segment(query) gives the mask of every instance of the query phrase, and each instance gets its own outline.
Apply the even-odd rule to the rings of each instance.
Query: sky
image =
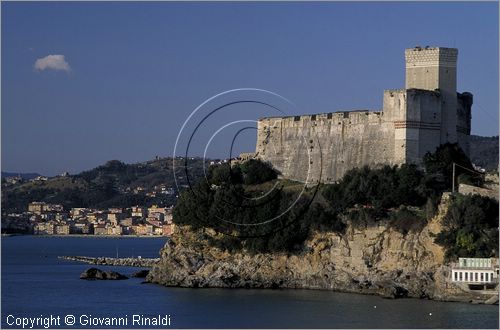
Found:
[[[472,134],[488,136],[498,135],[499,45],[498,3],[435,2],[405,3],[392,2],[376,3],[351,2],[283,3],[110,2],[48,3],[1,2],[1,171],[28,172],[55,175],[64,172],[77,173],[116,158],[128,163],[173,155],[179,131],[182,137],[176,147],[176,155],[203,156],[225,159],[235,130],[242,125],[253,125],[260,116],[277,115],[276,109],[262,104],[268,102],[290,115],[357,109],[381,110],[384,89],[404,88],[404,49],[421,45],[459,48],[458,91],[473,92]],[[248,129],[240,133],[233,143],[233,155],[255,149],[255,130]],[[183,124],[198,106],[214,95],[237,88],[256,88],[276,93],[244,91],[224,95],[206,103],[182,131]],[[259,100],[263,103],[235,104],[215,113],[196,130],[196,123],[218,106],[243,99]],[[224,129],[224,122],[245,121]],[[196,135],[185,152],[192,132]],[[220,129],[217,137],[209,138]]]

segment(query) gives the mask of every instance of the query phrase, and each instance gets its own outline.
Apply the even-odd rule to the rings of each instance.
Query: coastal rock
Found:
[[[149,270],[142,270],[138,271],[133,274],[132,273],[132,277],[141,278],[147,278],[145,277],[149,274]]]
[[[128,277],[117,272],[111,271],[103,271],[97,268],[90,268],[85,271],[86,272],[81,273],[80,278],[80,279],[91,280],[119,280],[128,279]]]
[[[441,231],[441,220],[447,210],[447,200],[445,195],[441,203],[438,214],[423,227],[404,234],[384,223],[380,223],[362,228],[349,226],[343,235],[332,232],[314,232],[305,242],[303,250],[299,253],[270,253],[252,254],[244,252],[230,253],[211,246],[201,237],[219,235],[210,230],[193,231],[188,226],[179,226],[176,232],[160,252],[161,259],[151,270],[146,280],[167,286],[192,287],[259,288],[288,288],[321,289],[378,295],[390,298],[412,297],[429,299],[467,301],[470,297],[459,289],[448,284],[447,279],[450,270],[444,263],[444,250],[434,242],[434,236]]]

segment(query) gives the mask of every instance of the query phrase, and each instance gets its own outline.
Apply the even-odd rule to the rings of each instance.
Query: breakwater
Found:
[[[99,265],[125,266],[134,267],[151,267],[159,262],[160,258],[123,258],[101,257],[75,256],[60,256],[57,258],[66,260],[82,262],[90,264]]]

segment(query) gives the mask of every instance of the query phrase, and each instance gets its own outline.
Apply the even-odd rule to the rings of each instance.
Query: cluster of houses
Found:
[[[131,187],[127,187],[121,192],[125,193],[140,194],[144,194],[148,197],[157,197],[160,195],[175,195],[176,193],[175,189],[173,187],[165,185],[166,184],[162,184],[160,185],[156,185],[149,189],[143,186]]]
[[[15,176],[10,176],[5,178],[5,183],[10,184],[8,185],[13,185],[21,183],[28,181],[30,182],[34,182],[47,181],[48,179],[48,177],[44,176],[37,176],[29,180],[27,180],[23,179],[23,177],[19,175]],[[61,176],[65,176],[70,175],[66,172],[60,175]]]
[[[150,236],[154,235],[163,236],[170,236],[174,231],[175,226],[172,221],[172,208],[160,207],[154,205],[148,208],[140,206],[136,206],[128,208],[111,208],[103,210],[99,210],[88,208],[73,208],[68,211],[64,210],[63,206],[58,204],[52,204],[41,202],[33,202],[28,204],[28,211],[22,214],[12,215],[23,219],[28,222],[30,231],[36,235],[67,235],[76,234],[99,235],[129,235]]]

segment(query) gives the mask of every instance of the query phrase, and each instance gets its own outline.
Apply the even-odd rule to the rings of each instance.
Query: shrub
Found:
[[[241,169],[237,166],[232,166],[228,163],[225,164],[217,165],[209,167],[208,173],[207,175],[208,179],[211,184],[219,185],[228,184],[238,184],[242,183],[242,176]]]
[[[455,175],[457,176],[463,173],[470,173],[467,169],[474,171],[472,164],[470,160],[457,143],[452,144],[446,143],[438,147],[435,152],[432,153],[428,152],[423,158],[423,162],[428,179],[432,188],[440,192],[448,190],[451,190],[452,185],[453,163],[460,165],[455,167]]]
[[[277,178],[277,173],[269,163],[263,162],[259,160],[252,159],[245,162],[240,165],[241,171],[243,175],[243,181],[245,185],[257,184],[265,182],[270,181]]]
[[[498,201],[477,195],[460,195],[456,194],[453,198],[446,214],[443,220],[443,231],[437,235],[435,242],[446,248],[446,258],[449,260],[459,257],[485,257],[498,256]]]
[[[322,191],[323,196],[328,200],[332,208],[340,212],[349,208],[353,207],[357,204],[375,208],[374,215],[382,215],[384,209],[392,207],[396,207],[403,204],[421,206],[426,200],[422,193],[417,189],[421,183],[424,174],[413,165],[402,165],[400,168],[387,166],[377,169],[372,169],[365,167],[348,171],[344,177],[337,183],[325,186]]]
[[[424,227],[427,222],[427,219],[424,214],[414,209],[410,209],[406,206],[402,206],[391,213],[390,216],[391,226],[396,229],[404,235],[411,231],[416,231],[420,230]]]

